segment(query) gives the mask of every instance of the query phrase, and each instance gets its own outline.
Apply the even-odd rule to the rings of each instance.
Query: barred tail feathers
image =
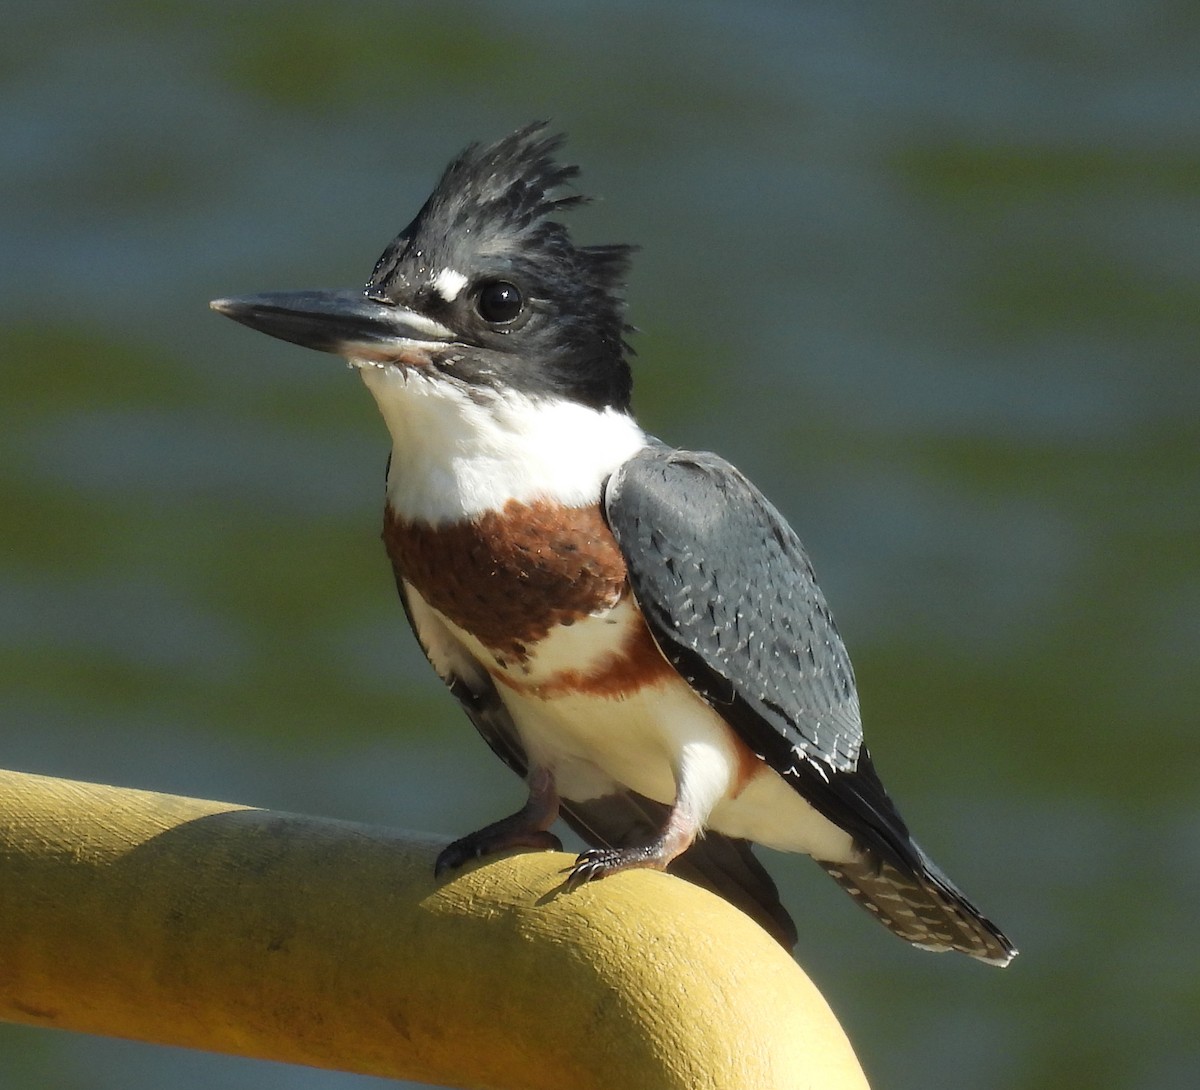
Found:
[[[852,898],[896,935],[917,947],[937,952],[955,950],[990,964],[1005,966],[1016,956],[1017,950],[998,927],[990,921],[921,853],[921,868],[913,873],[903,872],[888,862],[870,858],[844,863],[817,861]]]

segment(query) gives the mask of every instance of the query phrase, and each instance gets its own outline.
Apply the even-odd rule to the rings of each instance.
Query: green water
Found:
[[[573,217],[577,238],[641,244],[630,292],[641,419],[669,442],[724,452],[765,488],[805,538],[855,661],[872,752],[921,842],[1017,940],[1023,955],[1005,972],[910,951],[867,920],[805,859],[771,858],[802,932],[800,956],[840,1014],[877,1090],[1076,1086],[1168,1090],[1200,1079],[1198,736],[1200,616],[1200,8],[1183,2],[1046,2],[1031,4],[255,4],[11,4],[0,56],[0,765],[456,834],[507,811],[521,795],[431,676],[408,636],[378,539],[385,433],[367,394],[336,361],[254,336],[206,310],[218,294],[359,283],[460,146],[547,115],[569,131],[584,190],[604,198]],[[0,1088],[350,1087],[370,1080],[0,1025]]]

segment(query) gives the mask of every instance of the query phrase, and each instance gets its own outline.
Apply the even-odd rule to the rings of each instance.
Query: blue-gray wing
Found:
[[[605,516],[627,562],[631,588],[658,646],[675,668],[761,758],[825,816],[852,834],[864,856],[846,863],[821,862],[828,872],[890,929],[908,941],[934,949],[955,949],[1003,965],[1016,953],[1011,943],[936,867],[914,841],[876,773],[863,739],[851,664],[800,541],[779,513],[739,471],[715,455],[673,450],[657,444],[639,453],[610,477],[605,493]]]
[[[852,666],[801,542],[780,514],[741,472],[714,454],[651,446],[626,463],[609,480],[605,494],[605,515],[627,562],[632,590],[659,646],[688,682],[729,719],[746,742],[783,775],[794,769],[815,770],[822,776],[856,769],[863,737]]]

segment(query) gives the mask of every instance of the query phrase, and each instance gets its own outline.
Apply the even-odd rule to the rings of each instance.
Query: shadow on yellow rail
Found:
[[[487,862],[438,884],[431,863],[445,841],[372,827],[166,795],[0,771],[0,1019],[452,1086],[507,1090],[864,1089],[867,1084],[843,1032],[814,986],[777,943],[720,898],[663,874],[632,871],[565,895],[557,892],[570,857],[555,853],[526,854]]]

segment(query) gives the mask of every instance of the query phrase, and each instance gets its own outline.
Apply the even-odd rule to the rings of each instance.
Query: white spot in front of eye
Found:
[[[448,303],[454,301],[468,282],[467,277],[456,270],[449,268],[444,268],[431,279],[432,288]]]

